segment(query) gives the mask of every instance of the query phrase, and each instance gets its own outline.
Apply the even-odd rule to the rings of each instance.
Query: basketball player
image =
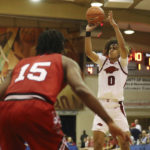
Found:
[[[37,56],[33,57],[25,58],[20,61],[13,70],[12,75],[8,75],[7,79],[5,81],[0,87],[0,97],[2,98],[5,92],[4,101],[0,101],[0,146],[2,150],[25,150],[24,142],[26,141],[32,150],[63,150],[67,149],[65,146],[65,141],[63,137],[64,135],[61,129],[61,125],[59,117],[56,115],[54,107],[58,93],[62,90],[66,83],[68,83],[85,104],[106,122],[109,127],[111,133],[115,136],[120,135],[125,140],[130,140],[128,135],[119,128],[115,124],[84,83],[81,76],[79,67],[76,62],[69,58],[59,54],[63,50],[64,40],[63,35],[59,32],[55,30],[49,30],[42,33],[39,38],[37,46]]]
[[[85,52],[88,57],[94,62],[99,65],[100,71],[99,69],[98,80],[98,98],[100,102],[106,109],[106,110],[113,119],[116,124],[124,131],[129,134],[129,128],[126,116],[123,107],[123,101],[124,99],[123,94],[123,90],[127,77],[128,68],[127,70],[128,61],[127,56],[128,58],[128,50],[125,45],[125,42],[116,22],[114,21],[112,11],[108,13],[108,19],[114,30],[115,31],[117,40],[112,40],[107,43],[105,47],[106,52],[105,53],[106,56],[100,56],[96,54],[96,53],[92,51],[92,47],[90,33],[97,26],[91,26],[87,25],[86,27],[85,48]],[[104,143],[105,139],[104,140],[105,135],[108,131],[108,127],[106,123],[97,115],[96,114],[93,123],[93,127],[92,127],[94,139],[94,146],[95,150],[102,150],[103,148]],[[122,150],[129,150],[129,143],[130,142],[122,140],[119,136],[118,138],[121,149]]]

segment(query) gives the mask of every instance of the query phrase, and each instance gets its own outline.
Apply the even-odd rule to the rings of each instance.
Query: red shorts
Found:
[[[26,149],[24,143],[27,142],[30,147],[30,149],[35,150],[65,150],[65,142],[63,139],[64,134],[63,133],[61,129],[61,125],[59,117],[56,114],[53,106],[41,100],[24,100],[18,101],[6,101],[0,102],[0,149],[5,150],[22,150]]]

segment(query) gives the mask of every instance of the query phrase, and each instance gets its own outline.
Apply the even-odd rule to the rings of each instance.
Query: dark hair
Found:
[[[111,45],[114,44],[118,44],[118,41],[116,40],[109,40],[105,45],[105,50],[103,51],[103,55],[106,56],[108,56],[109,50]]]
[[[36,49],[37,53],[37,55],[45,54],[56,53],[61,53],[61,52],[64,48],[64,37],[61,32],[58,31],[54,29],[50,30],[47,30],[40,34],[37,45]]]

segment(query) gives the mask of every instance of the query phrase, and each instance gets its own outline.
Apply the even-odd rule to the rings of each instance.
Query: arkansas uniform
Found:
[[[123,103],[124,98],[123,93],[123,88],[124,88],[127,77],[128,70],[127,66],[128,64],[128,60],[126,59],[119,58],[115,63],[111,63],[107,57],[103,56],[99,56],[99,60],[96,62],[99,66],[98,83],[98,98],[100,102],[104,107],[108,113],[113,119],[118,126],[124,131],[129,131],[129,128],[125,113]],[[108,131],[108,128],[105,122],[100,118],[99,118],[96,114],[94,118],[92,130],[101,131],[105,133],[109,132]]]
[[[62,89],[65,85],[64,81],[64,74],[62,64],[62,55],[58,54],[50,54],[46,55],[32,57],[21,60],[17,65],[13,71],[12,78],[11,82],[6,92],[5,101],[1,102],[0,109],[1,110],[0,117],[0,125],[3,130],[0,131],[0,146],[2,150],[24,150],[24,142],[27,142],[32,150],[46,150],[50,148],[53,150],[65,150],[65,142],[63,138],[63,133],[61,129],[61,125],[59,117],[56,114],[54,108],[54,103],[56,102],[56,98],[58,94]],[[5,122],[7,125],[9,120],[9,126],[5,126]],[[9,141],[9,143],[5,143],[5,141]],[[13,139],[9,138],[13,136]]]

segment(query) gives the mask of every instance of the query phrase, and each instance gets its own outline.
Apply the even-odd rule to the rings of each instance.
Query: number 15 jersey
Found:
[[[27,58],[24,59],[19,62],[16,66],[13,71],[12,78],[11,82],[6,92],[6,97],[7,95],[28,94],[26,95],[33,94],[37,94],[42,96],[48,100],[53,101],[51,102],[55,103],[57,95],[62,89],[65,86],[64,81],[64,75],[62,63],[62,55],[58,54],[50,54],[48,55],[44,55]]]
[[[124,100],[124,96],[123,89],[125,85],[127,78],[128,68],[127,70],[128,59],[125,59],[119,58],[118,61],[117,61],[113,63],[110,62],[109,58],[108,58],[104,56],[99,56],[99,60],[96,62],[99,66],[100,67],[98,75],[98,98],[101,99],[115,99],[119,101],[123,101]]]

